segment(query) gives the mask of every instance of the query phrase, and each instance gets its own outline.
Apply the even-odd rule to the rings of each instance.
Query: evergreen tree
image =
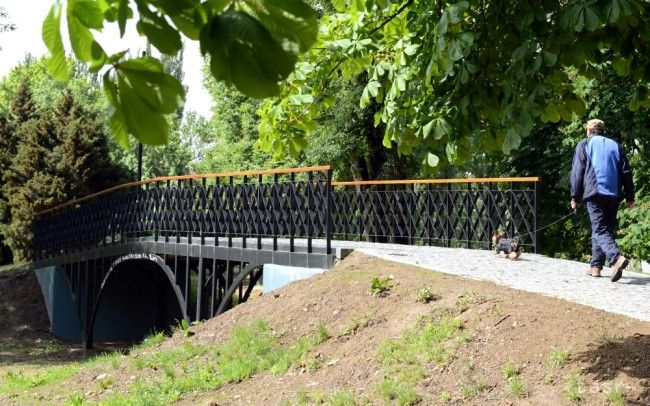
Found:
[[[19,141],[18,146],[9,166],[5,168],[3,178],[4,182],[3,189],[9,208],[9,220],[2,228],[2,232],[17,261],[30,260],[32,253],[33,220],[38,212],[65,202],[106,188],[125,180],[124,172],[110,161],[108,144],[103,125],[96,112],[87,110],[76,101],[71,92],[66,92],[54,111],[37,117],[30,118],[15,128],[15,139]],[[20,100],[22,95],[18,94],[15,100]],[[19,116],[12,111],[13,118]]]
[[[22,129],[27,123],[36,119],[37,115],[31,91],[27,81],[23,80],[19,86],[15,95],[10,104],[10,108],[8,114],[0,117],[0,180],[4,180],[0,189],[0,263],[6,263],[11,262],[12,258],[11,252],[6,245],[6,228],[11,221],[11,213],[9,207],[8,197],[12,187],[11,183],[4,179],[4,175],[11,169],[12,161],[16,155],[20,138],[19,134]]]

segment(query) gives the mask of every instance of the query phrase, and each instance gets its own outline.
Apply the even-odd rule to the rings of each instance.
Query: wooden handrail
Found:
[[[42,215],[74,205],[107,194],[117,191],[157,182],[179,180],[187,180],[241,176],[250,176],[276,174],[302,173],[306,172],[331,170],[332,166],[321,166],[297,168],[287,168],[249,171],[242,171],[187,175],[159,177],[123,184],[91,194],[39,212],[37,215]],[[510,177],[506,178],[467,178],[443,179],[388,180],[356,181],[336,181],[332,182],[332,186],[388,185],[421,184],[443,184],[505,182],[540,182],[540,177]]]
[[[332,186],[347,186],[370,185],[393,185],[416,184],[448,184],[471,183],[487,183],[491,182],[495,183],[508,182],[540,182],[540,177],[509,177],[507,178],[466,178],[444,179],[426,179],[404,180],[383,180],[361,181],[338,181],[332,182]]]
[[[65,203],[39,212],[37,215],[43,215],[58,210],[107,194],[117,191],[156,182],[178,180],[189,180],[198,179],[248,176],[252,176],[274,174],[285,174],[324,171],[331,170],[331,166],[322,166],[295,168],[287,168],[260,170],[202,174],[159,177],[123,184],[88,195]]]

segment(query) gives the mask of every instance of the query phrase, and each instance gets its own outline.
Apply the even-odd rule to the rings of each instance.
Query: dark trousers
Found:
[[[620,200],[616,197],[597,195],[590,198],[585,202],[591,222],[592,228],[592,255],[590,265],[601,267],[604,265],[606,257],[609,260],[610,266],[614,264],[620,255],[620,251],[614,239],[614,233],[617,226],[617,212]]]

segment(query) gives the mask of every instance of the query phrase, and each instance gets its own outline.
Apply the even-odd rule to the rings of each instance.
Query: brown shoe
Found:
[[[587,275],[594,277],[600,277],[601,275],[601,267],[596,266],[592,266],[586,271]]]
[[[621,278],[623,270],[628,266],[629,262],[629,260],[622,255],[619,255],[619,256],[617,260],[612,267],[611,281],[614,282],[618,281]]]

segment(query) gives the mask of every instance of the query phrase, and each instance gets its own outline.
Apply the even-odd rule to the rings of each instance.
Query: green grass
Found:
[[[421,399],[416,390],[417,385],[425,376],[425,366],[432,362],[443,364],[449,361],[454,352],[452,341],[462,336],[462,326],[460,321],[454,318],[444,317],[436,321],[430,321],[405,331],[400,339],[394,340],[387,340],[381,343],[377,353],[378,359],[385,373],[385,377],[378,386],[377,391],[388,403],[395,402],[400,405],[409,405],[417,403]]]
[[[102,404],[111,405],[164,405],[177,401],[186,393],[199,391],[215,390],[228,383],[245,381],[260,372],[269,372],[273,374],[285,373],[291,367],[302,363],[317,340],[317,337],[302,337],[289,346],[282,345],[273,330],[264,322],[260,321],[250,326],[241,326],[234,329],[230,340],[220,346],[208,347],[187,341],[182,346],[158,351],[133,360],[135,368],[149,368],[163,371],[157,377],[137,380],[129,389],[127,393],[115,394],[106,399]]]
[[[452,399],[452,397],[450,393],[446,391],[443,391],[440,395],[440,401],[444,403],[450,402]]]
[[[625,405],[626,401],[626,395],[624,390],[622,386],[618,383],[614,383],[607,392],[606,396],[606,400],[611,404],[617,406],[621,406]]]
[[[565,377],[565,384],[562,392],[562,396],[567,400],[573,402],[577,402],[583,399],[584,395],[584,392],[580,383],[580,374],[574,371]]]
[[[392,277],[388,276],[383,278],[377,277],[372,278],[371,283],[370,291],[371,295],[379,296],[381,297],[386,296],[392,287]]]
[[[287,401],[283,404],[294,406],[293,405],[305,406],[306,405],[317,405],[340,406],[345,406],[364,405],[371,404],[370,400],[364,397],[358,399],[351,389],[338,389],[330,394],[325,394],[322,390],[317,389],[311,392],[304,388],[298,390],[296,397],[296,401]]]
[[[473,379],[462,387],[461,391],[463,398],[468,399],[474,398],[482,392],[487,388],[487,384],[483,378]]]
[[[425,286],[418,290],[416,301],[423,303],[428,303],[441,299],[440,295],[435,294],[431,286]]]
[[[316,344],[320,344],[326,341],[331,338],[331,336],[328,330],[326,325],[322,323],[319,323],[316,329]]]
[[[502,373],[505,380],[507,384],[507,390],[509,394],[517,398],[521,398],[527,396],[527,391],[520,376],[521,369],[518,365],[511,361],[509,361],[504,367]]]
[[[560,347],[553,347],[549,355],[548,359],[548,363],[552,368],[557,368],[567,363],[570,357],[570,352],[568,349]]]

